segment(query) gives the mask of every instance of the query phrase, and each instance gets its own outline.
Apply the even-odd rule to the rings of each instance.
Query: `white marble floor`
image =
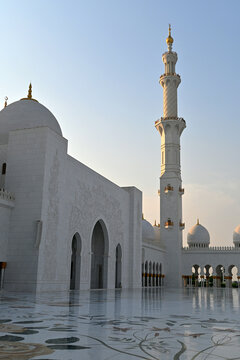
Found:
[[[28,360],[33,359],[40,360],[86,360],[90,359],[105,360],[157,359],[186,360],[240,359],[240,311],[239,307],[240,289],[220,289],[204,288],[173,290],[151,288],[153,289],[99,291],[44,294],[35,296],[26,294],[0,293],[0,360]]]

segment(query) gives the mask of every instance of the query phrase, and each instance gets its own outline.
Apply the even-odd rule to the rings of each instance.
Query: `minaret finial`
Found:
[[[7,102],[8,98],[9,97],[5,96],[5,100],[4,107],[7,107]]]
[[[28,92],[28,97],[27,95],[28,99],[32,99],[32,85],[30,81]]]
[[[168,46],[168,50],[171,51],[172,49],[172,45],[174,41],[171,35],[171,24],[169,24],[169,35],[166,40],[166,42]]]
[[[199,219],[197,219],[197,225],[199,225]]]

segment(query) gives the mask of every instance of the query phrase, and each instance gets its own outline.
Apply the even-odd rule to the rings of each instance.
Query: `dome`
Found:
[[[240,225],[238,225],[235,229],[233,233],[233,243],[238,246],[240,246]]]
[[[187,240],[188,244],[190,247],[193,246],[208,247],[210,243],[210,237],[209,233],[206,228],[197,222],[197,224],[190,229],[187,236]]]
[[[144,219],[142,221],[142,238],[144,239],[151,240],[155,240],[155,232],[153,227],[149,222]]]
[[[62,136],[62,132],[60,127],[56,119],[52,113],[44,106],[36,101],[28,99],[24,99],[15,102],[5,107],[0,113],[0,142],[8,142],[8,135],[10,131],[26,129],[40,127],[47,127]]]

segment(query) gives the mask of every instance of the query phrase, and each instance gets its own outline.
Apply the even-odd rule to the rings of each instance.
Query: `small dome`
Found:
[[[155,232],[153,227],[149,222],[144,219],[142,221],[142,238],[144,239],[151,240],[155,240]]]
[[[209,233],[206,228],[197,222],[197,224],[190,229],[187,236],[187,242],[189,246],[201,246],[208,247],[210,243],[210,237]]]
[[[20,100],[9,105],[4,108],[0,113],[0,142],[8,142],[8,135],[10,131],[26,129],[40,127],[47,127],[62,136],[62,132],[60,127],[55,117],[46,107],[34,100],[27,99],[25,100]]]
[[[233,233],[233,243],[236,245],[240,246],[240,225],[238,225],[235,229]]]

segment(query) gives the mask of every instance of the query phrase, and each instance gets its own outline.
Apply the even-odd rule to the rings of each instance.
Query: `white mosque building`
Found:
[[[65,291],[71,289],[81,290],[105,288],[125,288],[161,286],[175,287],[201,285],[210,285],[210,279],[213,279],[213,286],[220,286],[223,280],[228,286],[232,286],[232,270],[235,266],[240,269],[240,225],[235,229],[233,237],[234,247],[210,247],[210,237],[208,232],[199,222],[188,232],[188,248],[182,248],[182,231],[185,227],[182,217],[182,199],[184,192],[181,179],[180,162],[180,137],[186,125],[185,120],[177,115],[177,89],[182,79],[175,71],[177,55],[172,49],[173,40],[170,28],[167,40],[168,50],[162,57],[165,67],[165,73],[159,78],[163,89],[164,116],[154,123],[161,137],[160,218],[160,224],[153,226],[142,218],[142,192],[134,187],[119,187],[69,155],[67,151],[68,142],[63,136],[59,123],[51,112],[32,97],[32,89],[30,85],[27,97],[4,107],[0,114],[0,267],[1,288],[17,291]]]

